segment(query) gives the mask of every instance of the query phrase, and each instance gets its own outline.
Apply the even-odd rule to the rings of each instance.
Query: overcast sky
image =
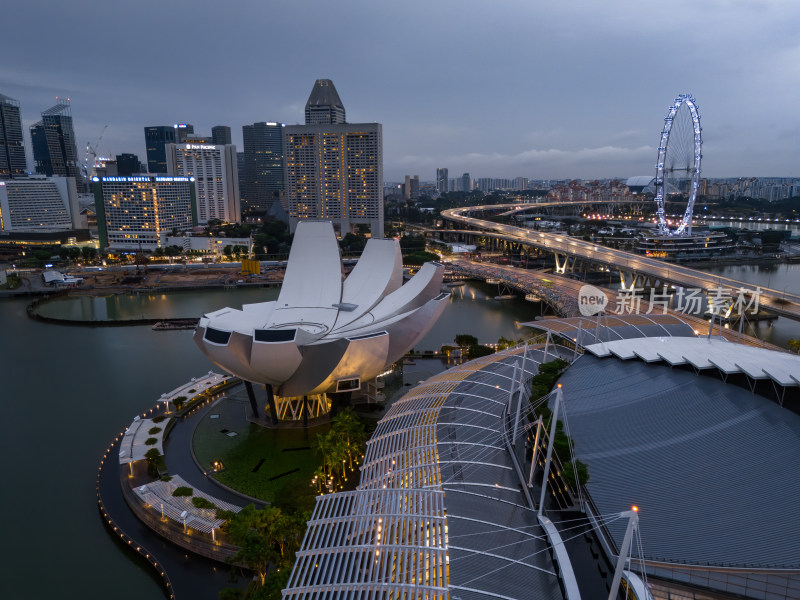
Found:
[[[0,41],[0,92],[21,101],[27,146],[31,144],[27,129],[58,96],[71,99],[80,156],[108,124],[99,149],[102,154],[135,153],[145,160],[143,126],[191,122],[197,133],[209,135],[212,125],[230,125],[236,145],[241,149],[241,125],[258,121],[303,122],[303,108],[316,78],[332,78],[345,106],[349,122],[383,123],[385,180],[395,181],[410,173],[433,181],[436,167],[448,167],[452,178],[468,170],[473,177],[586,178],[626,177],[654,173],[657,142],[669,106],[678,93],[693,93],[700,110],[703,128],[703,175],[710,177],[753,176],[800,176],[800,6],[799,0],[580,0],[402,0],[298,0],[194,1],[172,0],[127,2],[76,0],[68,2],[30,0],[9,3],[3,8]]]

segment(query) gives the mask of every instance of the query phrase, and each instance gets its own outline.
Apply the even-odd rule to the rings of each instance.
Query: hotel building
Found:
[[[167,144],[166,149],[168,173],[173,176],[190,177],[194,178],[197,217],[199,223],[206,224],[211,218],[231,223],[239,221],[241,215],[236,146],[231,144],[222,145],[186,143],[184,144]]]
[[[0,232],[47,232],[73,230],[79,227],[79,211],[75,178],[69,177],[33,177],[31,178],[0,181]]]
[[[194,182],[188,177],[170,176],[93,177],[96,210],[101,249],[110,248],[118,250],[154,250],[161,245],[162,233],[190,229],[197,221],[194,198],[195,194]]]
[[[284,131],[286,208],[290,218],[290,228],[293,232],[299,221],[305,219],[320,219],[331,220],[339,235],[355,232],[357,225],[369,225],[371,237],[384,237],[383,195],[382,126],[378,123],[346,123],[344,107],[332,82],[322,79],[316,81],[308,100],[305,113],[306,125],[285,126]]]
[[[356,225],[369,224],[372,237],[383,237],[384,228],[382,175],[382,125],[377,123],[362,124],[328,124],[293,126],[285,126],[284,143],[286,154],[285,181],[290,227],[293,232],[298,222],[304,219],[330,219],[340,235],[355,231]]]

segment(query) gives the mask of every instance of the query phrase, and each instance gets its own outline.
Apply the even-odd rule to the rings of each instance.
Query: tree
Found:
[[[563,465],[563,476],[568,485],[574,489],[575,485],[575,467],[572,460]],[[583,462],[576,459],[574,462],[577,466],[578,481],[580,485],[584,485],[589,481],[588,466]]]
[[[233,543],[239,547],[234,560],[243,563],[257,574],[261,585],[263,586],[267,576],[270,563],[276,561],[279,555],[269,543],[270,525],[275,512],[281,510],[266,506],[263,510],[259,510],[252,504],[245,507],[232,519],[227,529]]]
[[[459,334],[455,336],[454,341],[458,347],[467,347],[478,344],[478,339],[474,336],[467,334]]]
[[[469,346],[468,353],[470,359],[473,359],[493,354],[495,350],[489,346],[477,344],[473,344]]]
[[[366,237],[362,234],[347,233],[340,242],[340,246],[344,252],[358,253],[362,252],[367,242]]]
[[[146,461],[148,472],[149,474],[154,476],[157,472],[159,459],[160,459],[161,455],[157,448],[150,448],[145,454]]]
[[[502,336],[498,340],[497,345],[498,343],[498,350],[504,350],[511,347],[515,346],[518,342],[512,339],[508,339]]]
[[[227,529],[232,541],[239,549],[234,558],[234,562],[241,562],[257,573],[261,589],[265,586],[270,590],[274,589],[276,581],[281,581],[290,570],[301,542],[304,531],[305,515],[287,515],[279,508],[268,506],[260,510],[251,504],[244,508],[230,520]],[[260,595],[260,591],[249,597],[273,597]],[[270,574],[270,566],[274,567]]]
[[[326,434],[318,434],[314,444],[316,452],[321,455],[323,464],[321,470],[315,473],[317,486],[320,491],[326,487],[330,490],[343,486],[347,476],[347,469],[354,470],[354,457],[356,463],[363,455],[367,436],[364,426],[352,410],[347,408],[341,411],[332,419],[331,428]]]
[[[800,355],[800,338],[796,338],[798,339],[789,339],[787,342],[787,347],[791,350],[796,352]]]
[[[399,242],[402,254],[405,255],[417,252],[425,251],[426,245],[425,237],[421,235],[407,235],[400,238]]]

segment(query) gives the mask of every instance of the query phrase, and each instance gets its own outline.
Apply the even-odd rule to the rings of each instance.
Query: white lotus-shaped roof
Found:
[[[339,248],[331,222],[301,221],[297,227],[278,301],[243,305],[241,310],[226,308],[203,315],[194,334],[195,342],[210,359],[226,371],[251,382],[272,385],[277,395],[287,398],[336,390],[338,381],[370,380],[400,358],[426,334],[443,310],[449,295],[440,293],[444,268],[436,263],[426,263],[411,280],[404,285],[400,245],[392,239],[369,239],[360,260],[344,280]]]

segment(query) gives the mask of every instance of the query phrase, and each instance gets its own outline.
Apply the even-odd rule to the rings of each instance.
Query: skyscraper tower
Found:
[[[270,210],[274,202],[278,201],[284,189],[284,166],[283,123],[271,122],[261,122],[243,126],[244,170],[241,186],[242,198],[242,208],[244,213],[262,213]]]
[[[0,179],[8,179],[26,175],[27,169],[27,164],[25,155],[19,102],[0,93]]]
[[[42,120],[31,126],[31,136],[36,172],[49,176],[56,175],[68,177],[75,177],[80,192],[83,188],[83,180],[81,174],[74,131],[69,99],[63,99],[59,98],[54,106],[42,112]]]
[[[285,169],[284,174],[286,206],[292,232],[301,219],[324,219],[332,221],[340,235],[357,231],[360,225],[368,225],[372,237],[384,237],[383,192],[382,127],[380,123],[346,123],[344,110],[333,83],[328,80],[317,80],[306,106],[306,125],[285,126],[284,131]]]
[[[436,183],[437,189],[440,194],[446,193],[450,191],[449,189],[448,168],[437,168],[436,173]]]
[[[167,173],[166,144],[176,142],[176,128],[169,126],[153,126],[144,128],[145,139],[146,143],[148,173]]]
[[[193,125],[184,123],[174,124],[176,143],[183,143],[187,141],[189,137],[194,135],[194,129]]]
[[[197,219],[200,224],[205,224],[214,218],[229,223],[239,222],[241,218],[239,186],[235,145],[198,144],[189,142],[182,144],[166,144],[168,173],[172,175],[192,178],[195,188],[195,198]]]
[[[346,123],[346,118],[345,109],[334,85],[332,81],[328,79],[318,79],[315,83],[308,100],[305,109],[305,121],[306,125],[322,124],[342,124]]]
[[[218,125],[211,128],[212,136],[212,143],[215,145],[228,145],[232,144],[231,129],[230,127],[221,125]]]

